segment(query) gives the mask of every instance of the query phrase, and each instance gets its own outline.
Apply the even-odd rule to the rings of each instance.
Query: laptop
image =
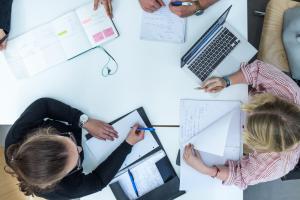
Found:
[[[241,62],[248,62],[258,51],[242,36],[230,25],[226,21],[228,15],[232,6],[232,4],[199,39],[185,54],[181,59],[181,68],[183,69],[194,78],[196,81],[201,83],[211,76],[216,76],[220,77],[224,76],[229,75],[239,70]]]

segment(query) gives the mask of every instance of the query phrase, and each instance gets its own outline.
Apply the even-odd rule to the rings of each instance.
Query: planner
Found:
[[[71,59],[97,46],[107,42],[115,38],[119,35],[111,19],[106,14],[102,6],[96,11],[93,10],[93,3],[89,3],[63,15],[55,19],[9,41],[6,51],[3,52],[8,65],[18,79],[29,77],[48,69],[51,67]]]

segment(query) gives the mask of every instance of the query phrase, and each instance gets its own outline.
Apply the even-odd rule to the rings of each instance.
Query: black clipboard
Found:
[[[186,192],[184,191],[180,191],[179,188],[180,182],[178,177],[175,172],[174,168],[173,168],[169,159],[156,133],[157,132],[151,132],[151,133],[158,144],[158,147],[153,150],[126,167],[128,168],[144,159],[161,150],[163,150],[166,156],[159,160],[156,164],[161,175],[164,181],[164,184],[147,193],[140,197],[136,200],[161,200],[159,199],[167,200],[171,200],[176,198],[182,195]],[[109,185],[117,200],[129,200],[119,183],[116,182]],[[136,109],[109,123],[109,124],[113,124],[135,111],[137,111],[143,120],[147,127],[152,127],[151,123],[144,110],[142,106],[141,108]],[[86,139],[88,140],[93,137],[89,134],[86,134]]]

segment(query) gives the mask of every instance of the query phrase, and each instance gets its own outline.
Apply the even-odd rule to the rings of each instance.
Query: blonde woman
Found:
[[[208,166],[203,162],[199,153],[193,149],[193,145],[190,144],[185,147],[184,160],[192,167],[202,173],[222,180],[224,185],[235,185],[244,190],[247,186],[280,178],[293,170],[299,161],[300,153],[300,111],[299,107],[300,101],[300,90],[296,83],[289,77],[277,69],[273,66],[258,60],[248,65],[243,64],[238,72],[228,77],[220,78],[212,78],[203,83],[202,87],[208,92],[217,92],[230,85],[242,83],[247,84],[251,87],[250,94],[254,95],[248,104],[244,105],[243,109],[247,114],[247,119],[244,131],[244,145],[251,151],[245,155],[238,161],[228,160],[224,166]]]

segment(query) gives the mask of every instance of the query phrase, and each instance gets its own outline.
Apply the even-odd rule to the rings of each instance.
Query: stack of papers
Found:
[[[145,159],[133,166],[130,170],[134,178],[134,181],[136,185],[139,196],[142,196],[148,192],[164,184],[164,182],[158,169],[156,165],[156,163],[164,157],[167,155],[161,150]],[[126,194],[129,199],[131,200],[136,199],[138,198],[135,192],[131,181],[129,175],[127,171],[125,171],[125,172],[115,178],[112,182],[112,183],[118,181],[123,190]]]
[[[195,149],[199,151],[202,158],[205,163],[210,166],[215,165],[221,165],[225,164],[226,160],[238,160],[242,154],[241,149],[241,136],[242,120],[240,107],[241,103],[238,101],[209,101],[187,100],[182,100],[180,109],[181,131],[180,146],[181,152],[180,185],[180,189],[188,191],[195,190],[200,190],[204,193],[208,191],[208,188],[220,188],[221,182],[206,175],[200,173],[185,163],[182,156],[183,156],[184,148],[186,144],[191,143],[195,146]]]

